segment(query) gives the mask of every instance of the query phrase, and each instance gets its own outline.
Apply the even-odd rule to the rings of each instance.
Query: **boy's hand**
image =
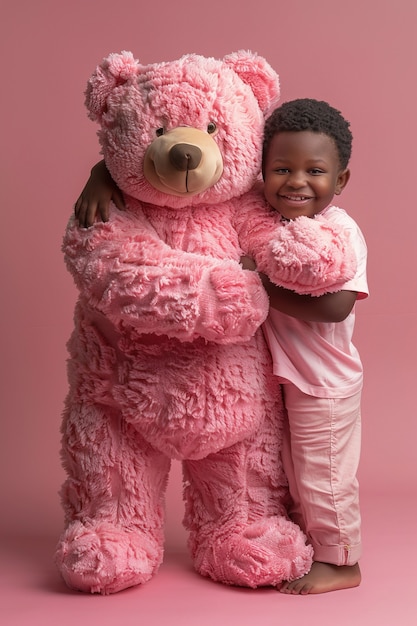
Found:
[[[102,221],[105,222],[109,220],[109,205],[112,200],[119,210],[125,210],[123,195],[111,177],[105,165],[104,161],[100,161],[92,168],[90,176],[86,184],[74,206],[75,215],[81,227],[87,228],[93,225],[99,215]]]

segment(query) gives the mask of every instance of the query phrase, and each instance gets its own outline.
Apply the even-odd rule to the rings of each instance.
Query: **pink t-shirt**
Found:
[[[284,314],[271,307],[269,315],[263,326],[265,336],[272,354],[274,374],[279,377],[282,383],[291,382],[306,394],[323,398],[349,397],[362,389],[363,369],[359,354],[352,342],[356,304],[352,311],[344,321],[335,323],[306,322]],[[331,205],[321,213],[330,221],[343,225],[349,230],[357,258],[357,270],[354,278],[345,283],[342,290],[358,291],[358,299],[365,298],[369,295],[366,272],[367,248],[363,235],[355,221],[342,209]]]

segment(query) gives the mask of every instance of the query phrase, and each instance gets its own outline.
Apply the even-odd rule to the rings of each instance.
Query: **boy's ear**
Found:
[[[347,184],[350,178],[350,171],[347,167],[345,170],[340,171],[336,182],[335,195],[340,195]]]

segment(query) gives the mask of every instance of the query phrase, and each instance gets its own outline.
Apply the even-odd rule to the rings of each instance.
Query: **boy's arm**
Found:
[[[80,226],[86,228],[91,227],[95,222],[98,214],[103,222],[107,222],[109,218],[109,209],[110,203],[112,200],[118,209],[124,210],[125,206],[122,192],[113,180],[105,164],[104,159],[95,165],[92,169],[88,180],[74,206],[74,212]]]
[[[301,295],[273,284],[266,275],[260,274],[264,286],[270,298],[270,306],[289,316],[305,321],[320,322],[330,323],[343,321],[350,313],[355,303],[357,296],[357,292],[344,290],[319,296]]]

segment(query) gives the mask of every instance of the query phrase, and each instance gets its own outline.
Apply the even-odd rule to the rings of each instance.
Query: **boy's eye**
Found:
[[[286,174],[290,171],[289,170],[288,168],[284,168],[280,167],[282,168],[276,168],[275,171],[278,174]]]
[[[310,173],[314,175],[319,175],[324,174],[324,171],[318,168],[314,168],[310,170]]]

